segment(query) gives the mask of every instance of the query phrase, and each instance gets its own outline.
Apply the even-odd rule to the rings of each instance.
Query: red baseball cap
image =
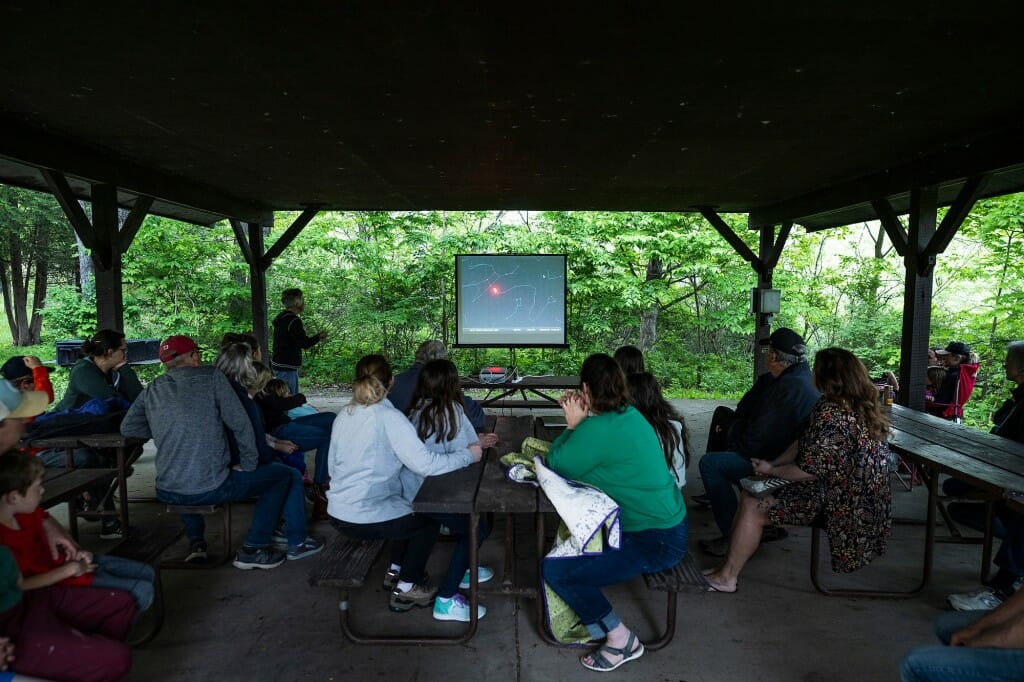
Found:
[[[181,335],[175,335],[169,337],[160,344],[159,359],[165,363],[175,358],[202,349],[194,340],[187,336]]]

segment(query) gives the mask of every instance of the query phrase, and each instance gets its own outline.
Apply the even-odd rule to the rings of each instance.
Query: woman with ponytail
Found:
[[[439,522],[413,513],[411,504],[422,477],[446,473],[480,461],[483,451],[477,442],[444,454],[431,452],[417,436],[416,427],[385,398],[393,380],[392,367],[382,355],[367,355],[357,362],[352,401],[338,413],[333,425],[328,462],[331,486],[327,492],[329,521],[340,532],[356,539],[386,539],[392,541],[392,561],[383,583],[391,591],[389,607],[392,611],[408,611],[414,606],[432,606],[438,589],[427,584],[425,566],[438,534]]]

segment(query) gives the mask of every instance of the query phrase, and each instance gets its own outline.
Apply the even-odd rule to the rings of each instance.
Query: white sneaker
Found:
[[[448,599],[438,597],[434,600],[433,615],[434,619],[442,621],[450,621],[469,622],[470,618],[469,603],[462,595],[457,593],[452,598]],[[477,605],[477,615],[478,619],[482,619],[486,614],[487,610],[483,605]]]
[[[954,610],[960,611],[983,610],[993,610],[1002,604],[1004,599],[995,593],[993,589],[986,587],[970,593],[952,594],[947,597],[947,601]]]
[[[478,584],[486,583],[494,578],[494,571],[488,567],[480,566],[478,568]],[[467,569],[459,585],[459,589],[470,589],[470,573]]]

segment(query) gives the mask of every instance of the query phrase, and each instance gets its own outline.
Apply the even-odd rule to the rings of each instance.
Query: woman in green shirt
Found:
[[[109,329],[103,329],[82,344],[82,352],[86,356],[76,362],[71,371],[69,384],[63,397],[53,408],[57,411],[77,409],[90,400],[96,398],[120,397],[130,403],[134,401],[142,391],[142,386],[134,370],[127,366],[127,346],[124,333]]]
[[[560,402],[568,428],[551,444],[546,464],[563,477],[597,487],[616,502],[620,509],[621,544],[619,550],[607,550],[601,554],[544,560],[542,569],[545,582],[574,610],[595,640],[605,639],[604,646],[580,659],[585,667],[604,672],[643,655],[644,647],[623,623],[599,588],[622,582],[641,574],[675,566],[687,552],[688,531],[684,501],[666,461],[657,435],[645,418],[630,404],[625,376],[613,358],[603,353],[588,356],[582,366],[580,390],[567,393]]]

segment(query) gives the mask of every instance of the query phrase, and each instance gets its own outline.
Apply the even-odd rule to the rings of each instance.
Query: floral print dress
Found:
[[[815,476],[817,480],[796,482],[778,490],[774,495],[763,500],[772,524],[815,525],[822,521],[829,538],[833,571],[847,573],[859,569],[884,552],[892,521],[891,490],[888,464],[889,452],[887,444],[871,438],[865,426],[854,412],[846,410],[822,397],[814,408],[807,427],[800,439],[795,463],[804,471]]]

